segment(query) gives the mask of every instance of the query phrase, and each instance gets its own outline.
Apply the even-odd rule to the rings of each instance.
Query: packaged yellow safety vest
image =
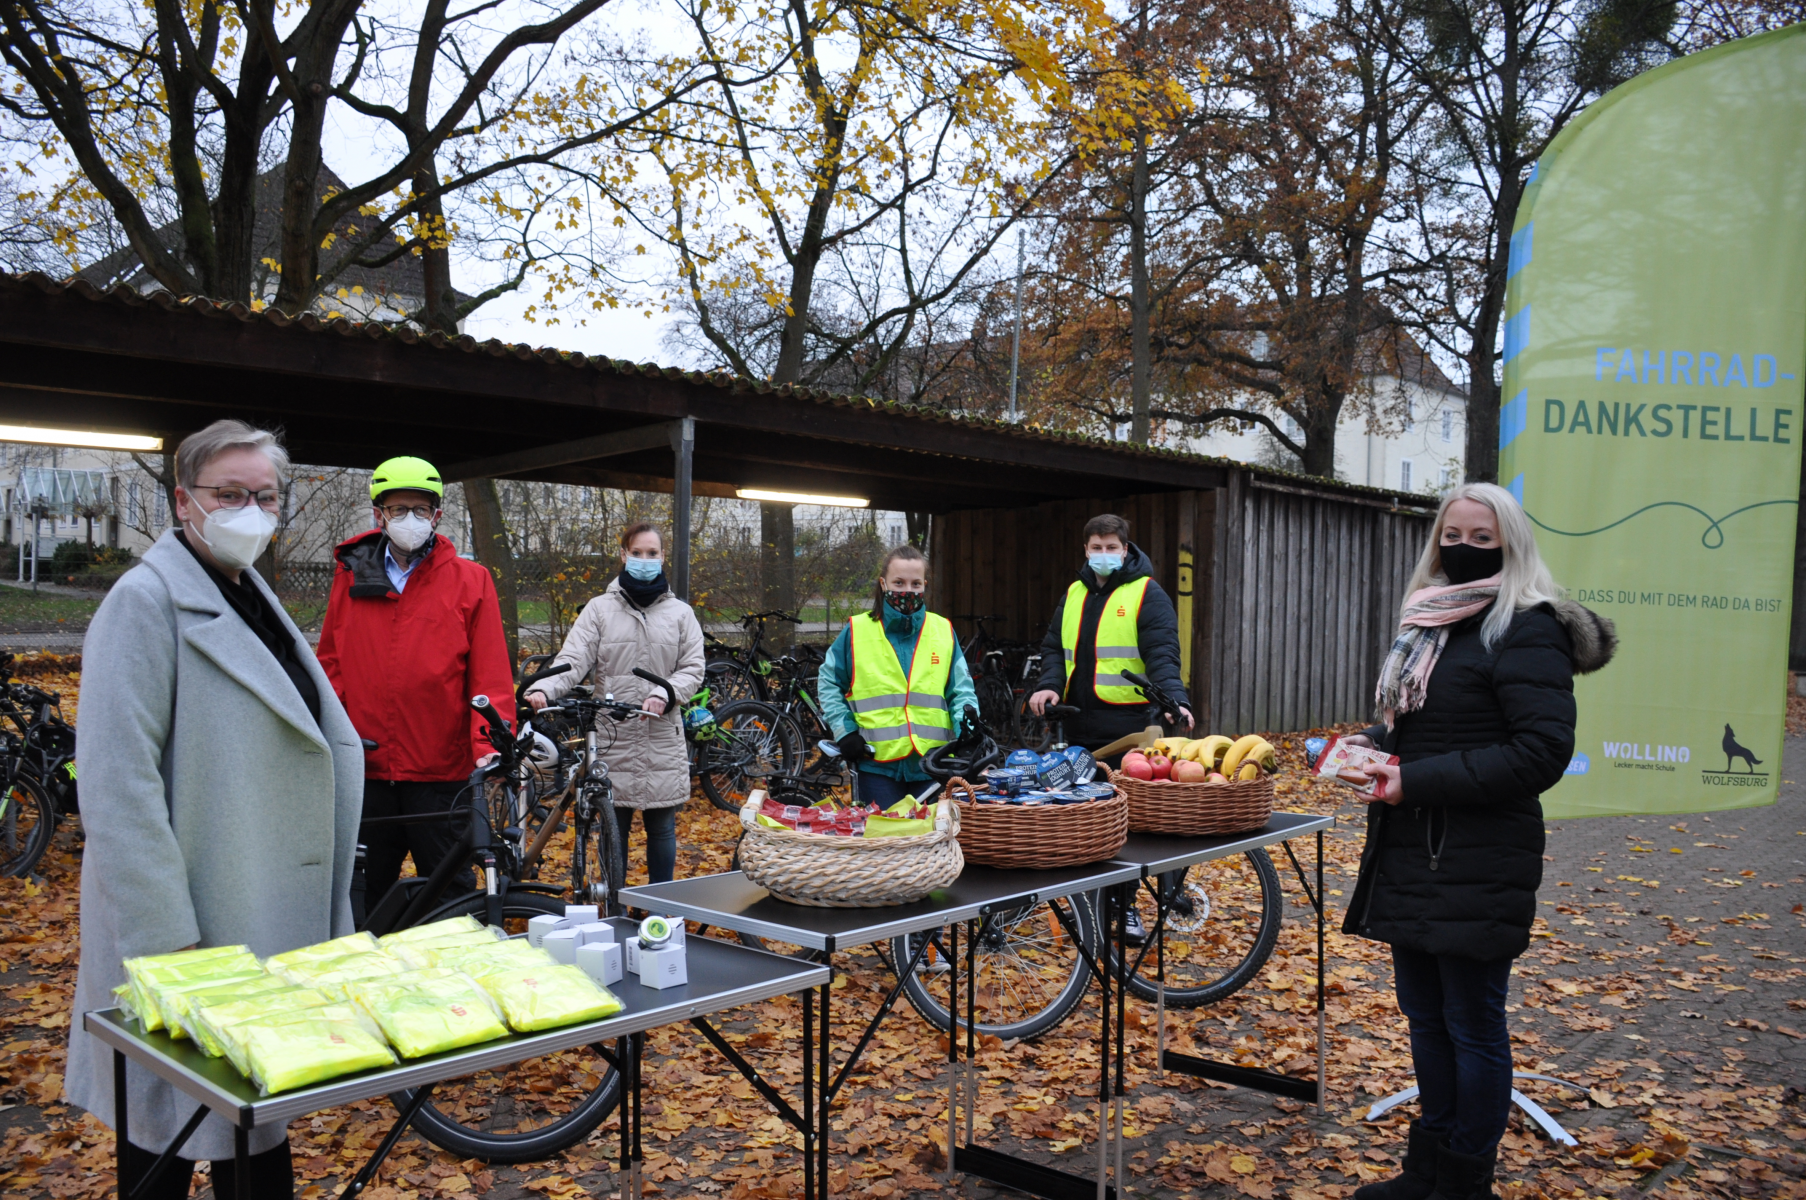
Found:
[[[914,753],[923,754],[952,740],[953,724],[946,697],[956,640],[949,620],[928,612],[918,638],[907,678],[881,623],[866,612],[850,618],[852,665],[849,705],[877,761],[896,761]]]
[[[1151,577],[1144,576],[1117,588],[1109,595],[1098,623],[1096,634],[1096,670],[1093,687],[1101,702],[1118,705],[1146,705],[1147,699],[1122,677],[1125,670],[1145,675],[1146,669],[1138,644],[1138,622],[1139,614]],[[1079,632],[1088,591],[1083,582],[1075,580],[1069,589],[1062,615],[1062,641],[1068,694],[1075,665]]]

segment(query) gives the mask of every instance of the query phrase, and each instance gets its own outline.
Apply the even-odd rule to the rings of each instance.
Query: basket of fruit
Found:
[[[944,798],[933,806],[902,802],[912,807],[906,812],[898,806],[883,811],[787,806],[769,799],[764,791],[755,789],[739,813],[744,832],[738,851],[739,866],[749,879],[780,899],[794,904],[822,907],[879,907],[914,902],[957,879],[965,864],[960,841],[960,810]]]
[[[960,815],[959,840],[967,861],[986,866],[1015,869],[1043,869],[1105,861],[1122,848],[1129,830],[1129,810],[1121,789],[1092,783],[1061,793],[1073,799],[1038,804],[981,802],[976,788],[957,777],[948,783],[948,792],[956,796]]]
[[[1199,739],[1162,738],[1146,751],[1131,751],[1124,756],[1121,770],[1111,772],[1111,781],[1126,798],[1128,826],[1132,831],[1190,836],[1223,835],[1265,827],[1273,810],[1278,759],[1275,749],[1257,734],[1235,739],[1219,734]]]

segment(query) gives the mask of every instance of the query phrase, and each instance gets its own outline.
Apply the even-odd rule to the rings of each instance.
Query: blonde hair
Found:
[[[270,461],[280,478],[288,473],[290,461],[277,433],[255,427],[243,421],[229,418],[218,420],[184,439],[177,448],[175,466],[178,483],[186,490],[194,489],[203,468],[222,454],[235,449],[260,450]]]
[[[1498,597],[1482,623],[1482,643],[1490,650],[1503,635],[1518,611],[1565,598],[1565,590],[1555,581],[1539,554],[1530,520],[1512,493],[1494,483],[1468,483],[1455,486],[1442,500],[1425,547],[1408,584],[1406,598],[1424,588],[1449,585],[1440,560],[1440,547],[1447,511],[1454,502],[1466,499],[1486,506],[1496,516],[1503,558]]]

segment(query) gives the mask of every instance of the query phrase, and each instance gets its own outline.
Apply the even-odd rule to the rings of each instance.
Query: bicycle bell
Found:
[[[642,950],[656,950],[664,947],[672,940],[673,930],[669,919],[659,915],[650,915],[640,923],[638,935]]]

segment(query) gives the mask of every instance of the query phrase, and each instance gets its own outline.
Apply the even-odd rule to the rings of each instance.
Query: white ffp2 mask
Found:
[[[389,540],[406,553],[412,554],[426,544],[433,537],[434,529],[430,520],[411,513],[399,519],[390,518],[384,528]]]
[[[278,517],[253,503],[236,509],[217,509],[211,512],[203,512],[202,523],[196,532],[221,565],[231,570],[241,570],[251,567],[267,548],[278,526]]]

